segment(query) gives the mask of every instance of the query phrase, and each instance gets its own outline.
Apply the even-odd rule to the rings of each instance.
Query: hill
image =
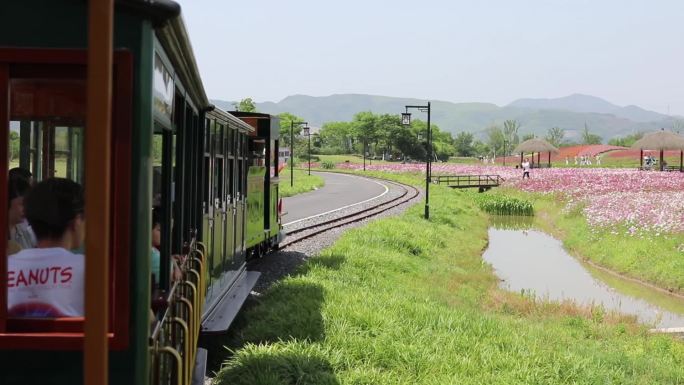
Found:
[[[432,101],[432,121],[442,129],[454,133],[462,131],[469,131],[483,136],[483,131],[492,124],[501,124],[508,119],[516,119],[521,123],[520,134],[531,133],[540,136],[544,136],[549,128],[556,126],[566,129],[566,137],[570,139],[578,139],[585,122],[589,127],[590,131],[599,135],[606,141],[611,138],[641,131],[651,131],[664,127],[672,127],[674,118],[634,106],[620,107],[599,98],[576,94],[564,98],[552,99],[521,99],[502,107],[489,103],[455,103],[444,101]],[[424,100],[417,99],[358,94],[337,94],[328,96],[316,97],[301,95],[288,96],[279,102],[256,103],[257,109],[262,112],[277,114],[283,112],[289,112],[304,118],[312,125],[319,126],[328,121],[350,121],[354,114],[363,111],[398,114],[404,111],[404,106],[411,104],[424,104]],[[214,104],[223,109],[232,110],[234,102],[213,100]],[[426,114],[416,113],[415,117],[424,120]]]

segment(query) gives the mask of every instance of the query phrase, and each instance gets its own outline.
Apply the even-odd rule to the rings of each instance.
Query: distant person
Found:
[[[37,237],[37,248],[25,249],[8,257],[8,315],[15,317],[78,317],[84,315],[84,296],[85,266],[84,255],[74,253],[69,250],[81,248],[84,238],[85,229],[83,188],[78,184],[70,180],[61,178],[50,178],[39,183],[27,194],[25,200],[26,216]]]
[[[523,170],[523,181],[525,178],[529,179],[530,177],[530,163],[528,159],[526,157],[525,159],[521,166]]]
[[[576,155],[574,157],[574,165],[578,165],[578,159]]]
[[[569,158],[567,155],[565,158],[565,165],[568,166],[569,164]]]

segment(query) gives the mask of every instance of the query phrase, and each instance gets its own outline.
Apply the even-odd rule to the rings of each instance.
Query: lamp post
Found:
[[[307,126],[303,127],[303,135],[304,135],[308,137],[308,174],[310,177],[311,173],[311,136],[310,129],[307,124]]]
[[[407,111],[410,109],[417,109],[422,112],[427,112],[427,148],[426,171],[426,182],[425,193],[426,197],[425,204],[425,210],[424,215],[425,219],[429,219],[429,188],[431,177],[432,142],[431,141],[432,137],[431,130],[431,103],[429,102],[425,106],[418,105],[409,105],[405,106],[405,113],[402,113],[402,117],[401,119],[402,125],[410,125],[411,121],[411,114]]]
[[[293,187],[294,163],[294,129],[295,125],[299,126],[300,125],[304,125],[305,129],[308,129],[308,123],[306,122],[297,122],[291,121],[290,150],[290,155],[291,183],[291,187]]]

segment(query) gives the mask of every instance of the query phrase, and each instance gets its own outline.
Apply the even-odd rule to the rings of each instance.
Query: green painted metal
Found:
[[[129,347],[122,351],[112,351],[110,355],[110,384],[147,384],[148,372],[147,347],[150,286],[149,265],[150,231],[142,231],[150,228],[151,164],[150,152],[151,142],[151,68],[153,29],[149,22],[129,14],[117,13],[115,17],[115,47],[128,49],[133,55],[134,64],[133,125],[134,138],[132,152],[132,198],[132,217],[137,219],[131,223],[131,254],[114,258],[131,258],[130,283],[131,314],[129,332],[130,336]],[[13,2],[3,1],[0,7],[0,46],[47,48],[71,48],[84,49],[86,45],[86,2],[24,0]],[[0,352],[0,360],[3,364],[0,374],[0,383],[42,384],[82,384],[82,352],[31,351],[13,350]]]
[[[254,247],[260,243],[265,239],[264,232],[264,176],[266,171],[264,167],[258,166],[250,166],[247,175],[247,190],[248,192],[246,202],[246,246],[248,249]]]

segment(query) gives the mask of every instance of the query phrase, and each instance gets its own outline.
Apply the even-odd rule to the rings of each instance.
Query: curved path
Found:
[[[320,189],[291,197],[283,198],[284,209],[285,213],[281,222],[285,225],[343,208],[355,205],[381,196],[387,193],[388,189],[385,185],[378,181],[352,175],[333,173],[315,172],[325,180],[325,185]]]

